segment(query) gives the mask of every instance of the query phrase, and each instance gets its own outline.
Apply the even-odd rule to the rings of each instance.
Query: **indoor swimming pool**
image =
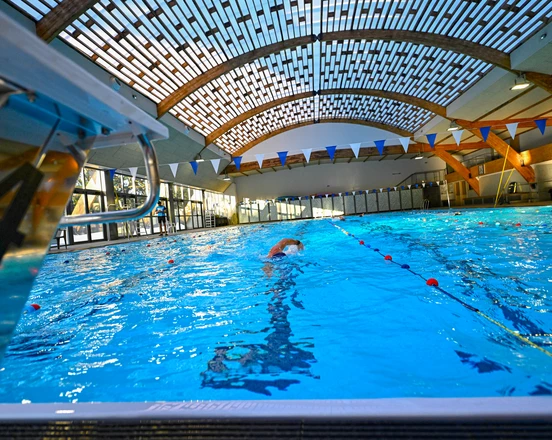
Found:
[[[487,397],[552,395],[552,299],[548,297],[552,283],[552,207],[462,210],[458,216],[455,211],[407,212],[300,221],[232,227],[48,256],[34,286],[29,302],[39,304],[41,309],[23,316],[0,368],[0,400],[5,403],[219,400],[248,399],[361,399],[403,397]],[[304,251],[270,262],[265,258],[271,247],[283,237],[297,238],[305,244]],[[439,289],[425,283],[432,278],[438,281]]]

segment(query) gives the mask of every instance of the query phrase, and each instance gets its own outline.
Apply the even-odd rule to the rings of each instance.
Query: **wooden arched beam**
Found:
[[[59,34],[61,32],[87,10],[99,1],[97,0],[64,0],[48,12],[36,25],[36,32],[38,37],[49,43],[55,39]]]
[[[341,88],[321,90],[318,95],[350,95],[373,96],[402,102],[425,109],[442,117],[446,117],[446,108],[440,105],[416,97],[395,92],[391,92],[382,90],[368,89]],[[250,118],[262,113],[268,110],[290,102],[308,98],[316,94],[312,92],[306,92],[304,93],[287,96],[261,105],[239,115],[235,118],[227,122],[208,135],[205,140],[205,146],[209,145],[229,130]]]
[[[370,29],[341,31],[313,36],[309,36],[286,40],[270,45],[265,46],[243,54],[218,65],[185,84],[158,104],[158,117],[162,116],[173,107],[195,91],[217,78],[239,67],[263,57],[295,47],[309,44],[315,41],[370,40],[396,41],[407,42],[440,48],[472,57],[506,70],[511,71],[510,55],[489,47],[457,38],[437,34],[403,30]],[[533,72],[525,72],[527,79],[552,94],[552,76]]]
[[[235,157],[242,155],[253,147],[266,140],[283,133],[294,129],[319,123],[347,123],[367,126],[383,130],[394,133],[402,137],[413,137],[412,133],[409,132],[400,128],[377,122],[358,119],[337,118],[323,119],[317,122],[313,121],[307,121],[283,127],[279,129],[265,134],[255,139],[231,155]]]

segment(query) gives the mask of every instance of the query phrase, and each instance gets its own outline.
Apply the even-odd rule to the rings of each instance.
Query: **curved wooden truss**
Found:
[[[334,118],[332,119],[324,119],[317,121],[314,120],[306,121],[283,127],[277,130],[267,133],[262,136],[257,138],[233,154],[233,156],[240,156],[255,146],[264,141],[278,135],[294,129],[319,123],[345,123],[361,125],[376,128],[397,134],[398,136],[405,137],[411,137],[412,134],[402,129],[378,122],[356,119]]]
[[[371,96],[403,102],[429,111],[443,117],[446,117],[446,108],[440,105],[409,95],[381,90],[367,89],[351,89],[344,88],[340,89],[327,89],[314,94],[323,95],[348,95]],[[290,102],[307,98],[314,95],[310,92],[284,97],[264,104],[241,114],[235,118],[225,123],[207,136],[205,142],[206,146],[212,143],[218,138],[241,123],[254,116],[262,113],[268,110]]]
[[[63,0],[46,14],[36,25],[36,32],[39,37],[49,43],[55,38],[69,25],[79,16],[94,5],[99,0]]]
[[[392,145],[384,147],[383,155],[396,155],[426,153],[436,154],[441,152],[467,150],[476,150],[489,148],[487,144],[483,142],[476,142],[460,145],[452,144],[438,145],[433,149],[427,144],[411,144],[406,154],[403,147],[399,145]],[[228,165],[223,172],[229,174],[256,170],[260,169],[257,160],[254,161],[242,162],[239,172],[233,163]],[[342,148],[335,151],[334,159],[347,159],[352,160],[356,158],[352,150],[348,148]],[[358,158],[360,159],[375,156],[382,157],[375,147],[364,147],[360,148]],[[306,160],[303,154],[288,155],[286,161],[286,166],[297,164],[306,164]],[[267,169],[281,167],[280,158],[267,158],[263,160],[261,169]],[[328,152],[324,150],[320,150],[311,152],[310,163],[321,160],[330,160]],[[462,169],[463,165],[459,164]]]
[[[366,30],[345,31],[333,32],[317,36],[315,40],[321,41],[368,40],[374,40],[406,42],[439,48],[466,55],[512,72],[509,54],[472,42],[448,36],[414,31],[378,29],[364,29]],[[196,90],[206,85],[220,76],[233,70],[238,67],[254,61],[260,57],[265,56],[301,45],[308,44],[305,40],[312,37],[304,37],[300,39],[291,39],[248,52],[219,65],[198,76],[178,89],[158,104],[158,117],[162,116],[181,101]],[[552,76],[538,73],[526,72],[527,79],[552,94]]]

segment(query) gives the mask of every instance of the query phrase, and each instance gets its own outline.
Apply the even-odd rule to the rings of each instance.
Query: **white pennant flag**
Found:
[[[380,194],[383,190],[383,188],[380,188]]]
[[[169,165],[171,170],[174,177],[175,179],[177,172],[179,163],[172,163],[170,164]]]
[[[409,184],[408,187],[408,189],[411,189],[411,186],[413,185]]]
[[[408,151],[410,139],[411,138],[405,137],[401,138],[399,138],[399,140],[406,154]]]
[[[211,162],[213,167],[216,174],[218,174],[218,172],[220,164],[221,159],[211,159]]]
[[[257,160],[257,161],[259,165],[259,168],[262,168],[262,164],[264,159],[264,154],[257,154],[255,155]]]
[[[506,126],[512,139],[514,139],[517,131],[518,123],[508,123],[510,124],[506,124]]]
[[[455,130],[457,131],[453,131],[452,134],[454,138],[457,145],[459,146],[461,141],[461,138],[463,134],[464,130]]]
[[[423,188],[425,188],[426,184],[424,183],[422,183]]]
[[[355,156],[358,160],[358,157],[361,143],[355,143],[354,144],[350,144],[350,147],[354,153]]]
[[[397,191],[397,187],[394,187],[394,191]]]
[[[310,158],[312,150],[312,148],[310,149],[302,149],[302,151],[307,162],[308,163],[310,162]]]
[[[129,170],[133,179],[135,179],[135,178],[137,174],[138,167],[129,167]]]

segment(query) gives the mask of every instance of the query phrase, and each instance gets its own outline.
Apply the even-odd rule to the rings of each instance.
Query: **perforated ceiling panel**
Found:
[[[158,103],[177,96],[175,102],[169,99],[171,113],[203,134],[208,135],[224,124],[246,112],[286,96],[337,88],[366,88],[397,92],[418,97],[445,106],[462,94],[491,68],[490,64],[472,57],[432,46],[430,38],[424,44],[352,37],[342,39],[332,33],[371,29],[416,31],[457,38],[509,53],[549,22],[552,16],[552,2],[548,0],[452,0],[448,1],[318,0],[101,0],[81,15],[60,33],[60,37],[118,78]],[[412,131],[429,118],[426,113],[412,110],[397,111],[380,101],[364,99],[361,109]],[[250,129],[236,129],[214,141],[229,151],[247,142],[257,130],[257,120],[272,126],[282,123],[269,117],[288,117],[271,108],[264,114],[241,123]],[[59,0],[8,0],[37,21],[59,4]],[[322,118],[339,110],[326,99],[318,100],[305,118]],[[181,96],[174,93],[207,72],[206,81]],[[298,39],[295,45],[283,44],[257,56],[266,46]],[[246,59],[231,65],[240,55]],[[294,108],[303,104],[293,103],[285,108]],[[227,63],[232,68],[222,69]]]

